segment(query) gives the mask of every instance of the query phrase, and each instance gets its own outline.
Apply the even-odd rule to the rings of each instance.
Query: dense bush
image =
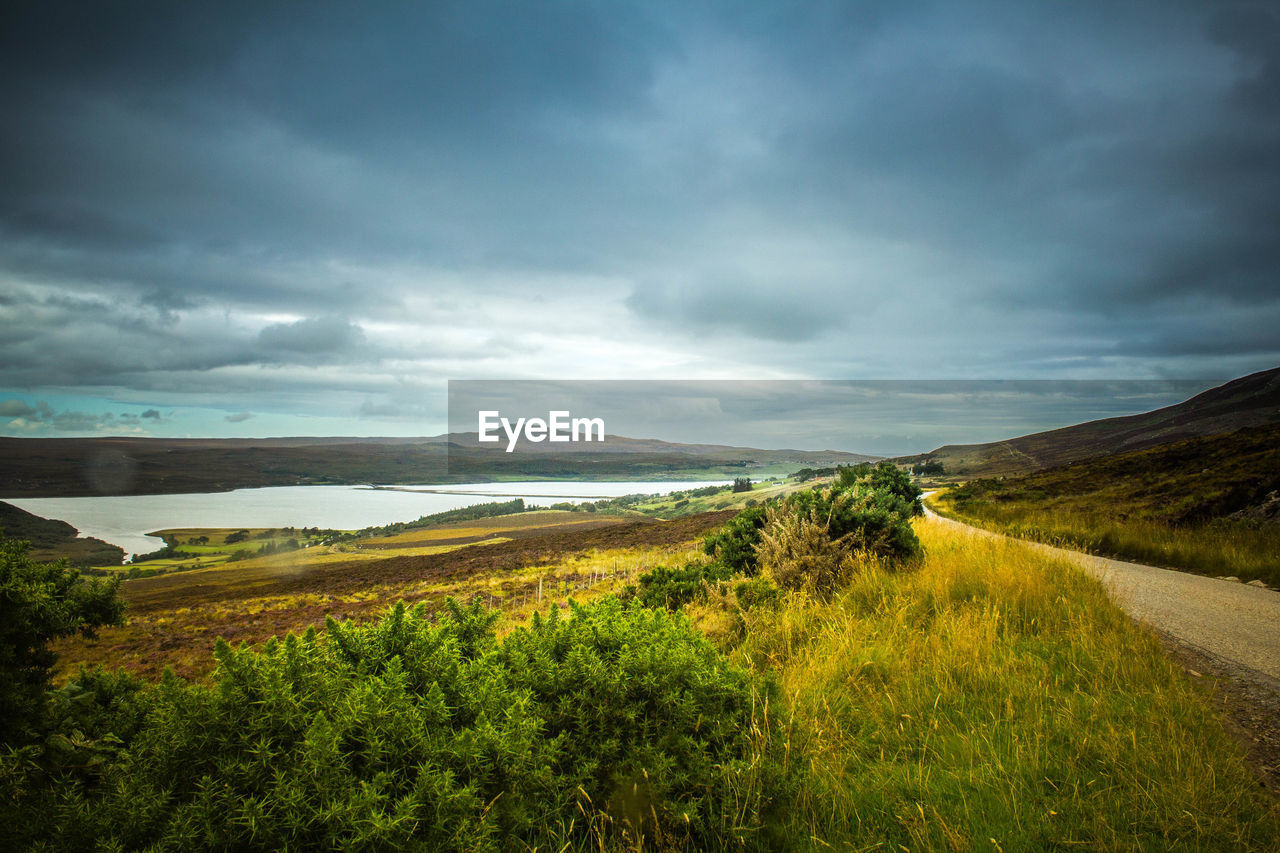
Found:
[[[690,563],[682,568],[656,567],[638,576],[636,588],[630,594],[644,607],[678,610],[689,602],[704,596],[708,584],[729,579],[736,573],[721,563],[702,564]]]
[[[842,488],[837,486],[794,493],[785,500],[775,518],[794,516],[824,527],[831,539],[840,541],[851,550],[865,550],[888,558],[905,558],[917,555],[920,549],[919,542],[909,521],[914,515],[913,504],[888,489],[872,488],[860,481],[855,486]]]
[[[829,525],[793,511],[785,506],[770,508],[769,518],[758,551],[763,570],[767,578],[783,589],[809,589],[821,593],[831,592],[841,579],[844,558],[851,553],[845,542],[832,539]]]
[[[782,780],[773,757],[752,738],[772,735],[762,711],[777,698],[772,689],[726,661],[705,637],[681,616],[606,600],[593,608],[575,607],[569,619],[536,620],[531,628],[517,630],[502,643],[501,655],[516,684],[532,691],[533,702],[546,723],[545,733],[562,742],[562,759],[555,771],[587,792],[592,803],[606,803],[614,818],[649,827],[648,836],[691,842],[693,850],[742,845],[774,850],[781,840],[761,838],[762,820],[777,806]]]
[[[46,843],[56,849],[336,849],[492,850],[622,840],[626,827],[693,849],[724,847],[739,831],[749,847],[770,846],[757,830],[779,781],[759,752],[761,685],[729,663],[679,615],[607,601],[538,619],[498,641],[493,630],[496,612],[453,604],[434,624],[419,610],[399,605],[378,623],[359,628],[330,621],[326,631],[270,642],[260,651],[218,644],[212,685],[188,684],[169,676],[153,688],[98,673],[82,673],[55,702],[66,714],[69,748],[106,753],[98,772],[65,772],[38,804]]]
[[[908,473],[890,462],[882,461],[874,465],[866,463],[840,468],[833,487],[839,490],[852,489],[856,491],[886,493],[900,499],[909,506],[909,515],[918,516],[924,514],[921,502],[922,491],[911,479]]]
[[[760,530],[765,525],[766,509],[764,505],[750,507],[739,513],[721,528],[704,539],[704,551],[729,570],[731,574],[755,575],[758,570],[756,547],[760,541]]]
[[[919,503],[920,491],[905,473],[889,463],[841,468],[832,486],[793,493],[778,505],[769,507],[755,547],[756,556],[766,576],[781,587],[791,589],[807,588],[826,594],[839,585],[853,552],[863,552],[894,562],[919,555],[920,545],[911,524],[911,518],[922,511]]]
[[[86,581],[64,561],[57,563],[38,563],[28,556],[28,543],[0,538],[0,745],[16,745],[42,734],[45,699],[55,655],[48,647],[52,640],[78,633],[92,635],[96,627],[119,623],[125,606],[116,596],[119,579]]]

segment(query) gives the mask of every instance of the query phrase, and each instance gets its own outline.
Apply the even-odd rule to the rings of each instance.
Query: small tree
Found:
[[[752,482],[749,477],[739,477],[734,479],[732,489],[734,493],[750,491],[753,489]]]
[[[57,656],[47,647],[52,640],[78,633],[92,637],[96,628],[121,623],[125,604],[116,597],[119,578],[85,580],[65,560],[55,563],[37,563],[28,556],[28,542],[0,539],[0,744],[14,745],[30,738],[38,729],[43,715],[52,668]]]

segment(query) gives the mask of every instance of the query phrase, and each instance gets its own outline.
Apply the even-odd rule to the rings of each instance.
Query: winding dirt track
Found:
[[[1028,542],[1044,552],[1074,561],[1103,582],[1123,609],[1134,618],[1149,625],[1170,638],[1226,665],[1234,674],[1280,691],[1280,591],[1172,570],[1089,555],[1077,551]],[[938,515],[926,507],[927,516],[982,536],[997,537],[1004,535],[983,530]]]

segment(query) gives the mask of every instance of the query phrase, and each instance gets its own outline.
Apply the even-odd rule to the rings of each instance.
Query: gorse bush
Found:
[[[759,568],[755,550],[760,541],[760,532],[765,523],[766,505],[751,506],[739,513],[721,528],[704,539],[704,552],[729,570],[731,574],[755,575]]]
[[[501,645],[500,655],[517,687],[528,690],[549,735],[559,748],[558,777],[589,795],[590,802],[603,805],[615,821],[625,821],[670,845],[685,841],[695,849],[761,845],[772,850],[780,841],[759,839],[766,817],[777,808],[783,780],[770,754],[759,748],[775,734],[765,712],[776,699],[772,686],[727,663],[713,645],[681,616],[606,600],[592,608],[574,606],[571,618],[534,619],[531,628],[514,631]]]
[[[864,463],[840,468],[834,484],[837,490],[852,489],[858,491],[886,493],[900,499],[909,506],[908,515],[917,516],[924,514],[921,502],[922,491],[911,479],[907,472],[888,461],[882,461],[874,465]]]
[[[919,541],[909,523],[914,513],[912,504],[890,491],[866,487],[861,483],[849,488],[832,487],[799,492],[788,497],[774,514],[773,521],[789,516],[801,518],[826,529],[829,537],[840,542],[850,550],[864,550],[880,556],[898,559],[916,556],[920,550]]]
[[[119,623],[125,606],[116,596],[119,579],[86,581],[64,561],[57,563],[39,563],[28,557],[28,543],[0,538],[0,745],[18,745],[41,735],[45,700],[55,656],[47,646],[52,640],[78,633],[92,635],[97,627]]]
[[[865,465],[841,469],[832,486],[793,493],[779,504],[768,507],[754,552],[764,574],[784,589],[808,589],[825,595],[840,585],[852,564],[849,559],[856,551],[894,563],[920,555],[921,548],[910,521],[920,510],[919,491],[906,474],[887,462],[875,466]]]
[[[677,609],[694,600],[703,600],[710,584],[736,576],[753,577],[763,570],[775,585],[787,589],[808,588],[826,593],[839,585],[849,556],[858,551],[894,562],[918,556],[921,550],[910,520],[923,512],[920,502],[921,492],[908,474],[889,462],[867,463],[835,469],[834,483],[792,494],[782,501],[750,506],[703,540],[704,552],[713,558],[710,565],[689,564],[680,570],[662,567],[641,575],[634,596],[644,605]]]
[[[762,532],[762,539],[758,551],[765,575],[779,587],[785,589],[809,588],[816,592],[825,593],[835,588],[841,578],[843,560],[850,552],[843,542],[831,539],[829,524],[817,521],[806,515],[793,512],[784,507],[771,507],[767,526]]]
[[[644,607],[678,610],[689,602],[704,598],[709,585],[732,578],[734,574],[729,568],[718,562],[708,564],[690,563],[681,568],[657,567],[638,576],[636,588],[629,590],[629,595]]]
[[[83,672],[58,699],[79,744],[107,753],[98,773],[62,773],[55,790],[26,804],[44,814],[42,843],[53,849],[334,849],[486,850],[661,839],[665,845],[704,849],[725,846],[740,835],[746,846],[766,846],[758,831],[783,780],[762,757],[760,743],[768,743],[770,689],[724,659],[682,616],[608,600],[540,618],[499,640],[493,630],[496,612],[454,603],[434,623],[419,609],[397,605],[381,622],[361,627],[329,622],[326,630],[269,642],[261,651],[218,644],[212,685],[189,684],[170,676],[154,687]]]

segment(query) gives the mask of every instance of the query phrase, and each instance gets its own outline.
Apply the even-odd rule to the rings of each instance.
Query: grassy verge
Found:
[[[1170,567],[1213,576],[1234,576],[1246,581],[1260,578],[1270,586],[1280,588],[1280,525],[1253,526],[1224,520],[1177,526],[1152,518],[1130,517],[1114,508],[1058,505],[1048,509],[1022,503],[955,499],[949,491],[933,497],[931,505],[946,516],[1015,536],[1143,563]]]
[[[788,702],[790,749],[809,776],[792,815],[792,834],[817,849],[1000,850],[1113,849],[1272,850],[1280,831],[1276,805],[1259,787],[1235,742],[1150,634],[1134,625],[1110,600],[1101,586],[1068,563],[1049,558],[1018,542],[981,540],[924,519],[916,524],[928,555],[916,570],[891,573],[869,563],[851,584],[826,602],[791,593],[780,609],[740,613],[721,600],[692,606],[689,612],[734,660],[776,677]]]
[[[934,500],[939,511],[967,522],[1030,539],[1084,549],[1101,554],[1216,576],[1235,576],[1245,580],[1259,579],[1280,588],[1280,425],[1213,435],[1008,478],[976,480],[945,490]]]

